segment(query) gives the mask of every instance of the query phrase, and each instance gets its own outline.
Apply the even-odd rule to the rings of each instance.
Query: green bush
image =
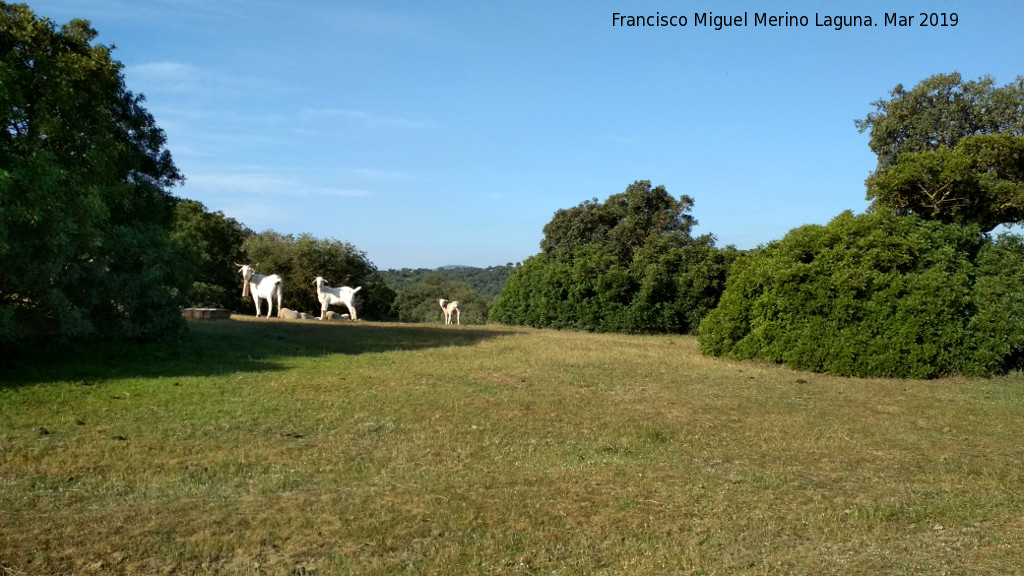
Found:
[[[717,249],[709,236],[675,248],[666,248],[653,236],[646,246],[638,250],[630,268],[622,267],[617,256],[596,243],[580,246],[573,251],[551,256],[542,253],[530,258],[510,276],[505,288],[491,310],[491,321],[549,328],[568,328],[605,332],[648,333],[686,333],[695,329],[703,315],[713,308],[724,287],[727,272],[737,253],[733,248]]]
[[[1024,351],[1024,251],[1024,241],[1019,236],[1006,234],[983,246],[977,258],[977,277],[971,294],[977,309],[968,326],[978,372],[983,373],[994,373],[1020,368]]]
[[[981,374],[1004,370],[1021,346],[1021,337],[1012,337],[1016,315],[1024,297],[1017,271],[1024,255],[1019,239],[1007,237],[994,242],[987,240],[976,225],[951,225],[878,213],[856,215],[846,211],[825,226],[808,225],[791,231],[782,240],[768,244],[736,262],[717,308],[701,322],[698,339],[703,353],[738,358],[755,358],[803,369],[855,376],[933,377],[946,373]]]

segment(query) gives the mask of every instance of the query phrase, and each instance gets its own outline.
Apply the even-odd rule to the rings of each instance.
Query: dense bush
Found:
[[[621,266],[618,255],[607,252],[600,244],[589,244],[552,256],[542,253],[528,259],[510,277],[505,289],[491,309],[490,319],[495,322],[554,328],[570,328],[608,332],[651,333],[667,332],[684,333],[693,331],[704,314],[713,308],[724,287],[728,270],[737,253],[733,248],[717,249],[711,237],[702,237],[673,248],[667,248],[655,235],[644,246],[638,249],[630,266]]]
[[[825,226],[804,226],[736,261],[718,306],[700,323],[699,337],[702,352],[738,358],[755,358],[810,370],[857,376],[933,377],[945,373],[985,374],[1009,368],[1022,346],[1019,311],[1024,312],[1019,267],[1024,256],[1019,239],[1007,236],[993,242],[984,237],[977,225],[954,225],[877,213],[856,215],[846,211]]]
[[[447,280],[440,274],[430,274],[425,276],[418,282],[398,292],[392,306],[392,314],[403,322],[443,323],[444,317],[438,301],[442,299],[458,302],[462,324],[483,324],[487,321],[490,304],[487,298],[474,291],[466,283]]]
[[[672,197],[663,186],[654,187],[647,180],[636,182],[601,203],[596,198],[569,209],[558,210],[545,228],[540,252],[514,271],[491,310],[490,319],[500,323],[609,332],[646,333],[684,333],[694,331],[702,317],[715,306],[725,284],[725,278],[737,252],[732,247],[717,249],[712,234],[693,239],[689,234],[696,221],[690,213],[694,202],[689,196]]]

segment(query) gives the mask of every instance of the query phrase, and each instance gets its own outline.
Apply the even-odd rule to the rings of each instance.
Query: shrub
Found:
[[[1008,312],[1023,307],[1020,279],[1014,275],[1023,257],[1019,239],[989,242],[975,225],[951,225],[878,213],[859,215],[845,212],[825,226],[803,226],[736,262],[717,308],[704,319],[699,328],[699,343],[703,353],[740,358],[757,358],[798,368],[855,376],[935,377],[943,373],[988,373],[1005,369],[1008,358],[1021,348],[1021,337],[1009,337],[1017,321],[1006,318]]]
[[[715,249],[712,237],[704,237],[674,248],[668,248],[652,235],[647,244],[637,252],[630,268],[622,267],[617,256],[598,244],[587,244],[554,256],[539,254],[525,261],[523,266],[514,271],[491,311],[491,321],[509,324],[523,324],[536,327],[567,328],[606,332],[649,333],[685,333],[695,329],[703,315],[713,308],[724,287],[727,272],[737,253],[733,248]]]

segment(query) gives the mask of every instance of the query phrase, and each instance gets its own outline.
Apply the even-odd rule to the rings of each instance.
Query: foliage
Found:
[[[874,201],[874,207],[946,222],[976,222],[988,231],[999,224],[1020,222],[1024,214],[1024,76],[1003,87],[996,87],[992,78],[985,76],[976,81],[964,82],[958,73],[937,75],[926,79],[909,91],[898,84],[891,93],[891,100],[873,102],[876,110],[857,122],[860,132],[871,131],[870,147],[878,156],[878,167],[867,181],[867,198]]]
[[[652,188],[650,181],[642,180],[629,185],[624,192],[612,195],[603,204],[595,198],[568,210],[559,209],[543,230],[545,236],[541,242],[541,250],[548,256],[574,251],[577,247],[593,244],[601,245],[605,252],[616,256],[620,264],[627,266],[632,261],[634,252],[642,246],[651,235],[676,238],[681,245],[689,238],[690,231],[697,222],[689,213],[693,206],[693,199],[684,195],[677,199],[673,198],[662,185]]]
[[[976,261],[977,271],[972,293],[972,299],[976,309],[967,327],[970,338],[969,347],[973,352],[979,373],[997,373],[1012,369],[1019,369],[1024,361],[1024,283],[1024,240],[1018,235],[1004,234],[992,242],[987,242],[982,246]]]
[[[313,281],[318,276],[322,276],[329,286],[363,286],[356,296],[355,304],[361,318],[372,319],[388,318],[395,293],[384,281],[380,274],[364,253],[351,244],[334,240],[316,238],[309,234],[302,234],[297,237],[267,231],[246,237],[241,248],[247,262],[261,274],[278,274],[283,279],[283,306],[319,316],[320,306]],[[238,298],[241,298],[241,275],[236,280]]]
[[[111,47],[92,43],[98,35],[85,20],[73,20],[58,29],[49,19],[37,18],[26,5],[0,3],[0,194],[0,341],[8,342],[35,336],[152,338],[175,335],[185,328],[178,310],[178,297],[192,283],[182,248],[168,238],[174,201],[168,190],[183,180],[165,147],[165,135],[142,105],[143,97],[126,90],[121,64],[111,58]]]
[[[1024,75],[1004,87],[996,87],[993,77],[984,76],[975,81],[964,81],[958,72],[949,74],[938,74],[924,80],[908,91],[900,83],[890,92],[890,100],[879,100],[872,103],[876,110],[855,123],[860,132],[870,132],[869,148],[878,156],[879,169],[891,167],[902,154],[930,151],[943,147],[952,149],[966,136],[984,134],[1009,134],[1015,136],[1024,136],[1024,117],[1021,113],[1021,106],[1024,99]]]
[[[175,207],[172,238],[190,251],[195,280],[184,296],[186,304],[190,306],[227,308],[239,311],[250,309],[236,294],[239,281],[238,267],[234,264],[243,261],[242,244],[245,237],[254,233],[232,218],[228,218],[221,212],[208,212],[201,202],[182,199]]]
[[[869,198],[899,214],[914,214],[945,222],[977,222],[986,232],[1003,223],[1024,221],[1024,137],[1000,134],[968,136],[960,140],[954,148],[941,147],[932,151],[902,154],[891,168],[875,173],[867,182]]]
[[[461,313],[461,324],[482,324],[486,323],[490,306],[488,298],[479,294],[470,288],[467,283],[447,280],[441,274],[428,274],[416,283],[411,285],[397,293],[392,306],[392,314],[401,322],[443,323],[444,317],[438,301],[442,299],[459,302],[459,309]]]
[[[994,244],[985,239],[976,225],[951,225],[882,213],[857,215],[845,211],[826,226],[805,225],[736,262],[717,308],[702,321],[699,332],[701,350],[708,354],[784,363],[792,367],[845,375],[929,378],[946,373],[985,374],[1009,369],[1024,343],[1018,333],[1010,333],[1014,321],[1000,316],[1024,306],[1024,288],[1014,282],[1018,271],[997,270],[1002,266],[1018,263],[1024,256],[1020,242],[1003,238]]]
[[[529,258],[510,278],[505,290],[491,309],[490,319],[495,322],[553,328],[568,328],[607,332],[646,333],[687,333],[695,330],[701,318],[714,307],[724,287],[729,267],[738,254],[734,248],[716,249],[711,237],[702,237],[683,246],[661,251],[649,246],[641,250],[631,267],[621,267],[616,257],[595,244],[583,246],[572,253],[551,257],[542,253]]]
[[[510,277],[503,292],[491,309],[490,320],[507,324],[522,324],[536,327],[571,328],[606,332],[648,333],[657,332],[685,333],[695,330],[701,318],[715,306],[724,286],[728,269],[738,253],[733,248],[717,249],[711,234],[694,239],[688,235],[696,221],[689,214],[694,201],[686,196],[674,200],[661,185],[652,189],[649,181],[637,181],[605,202],[588,201],[568,210],[559,210],[544,229],[543,252],[526,260]]]
[[[427,276],[440,276],[444,281],[465,283],[473,292],[492,300],[500,294],[510,274],[517,266],[511,262],[504,265],[491,266],[484,268],[461,266],[448,267],[433,269],[411,269],[387,270],[381,272],[382,277],[393,290],[400,292],[415,284],[423,282]]]

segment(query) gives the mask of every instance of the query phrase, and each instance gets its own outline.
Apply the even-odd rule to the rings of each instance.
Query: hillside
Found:
[[[416,269],[403,268],[398,270],[392,269],[380,272],[388,286],[398,292],[420,281],[428,275],[438,275],[447,281],[464,282],[474,291],[481,295],[493,298],[501,293],[511,272],[517,266],[509,264],[484,268],[460,266],[446,266],[435,269],[420,268]]]

